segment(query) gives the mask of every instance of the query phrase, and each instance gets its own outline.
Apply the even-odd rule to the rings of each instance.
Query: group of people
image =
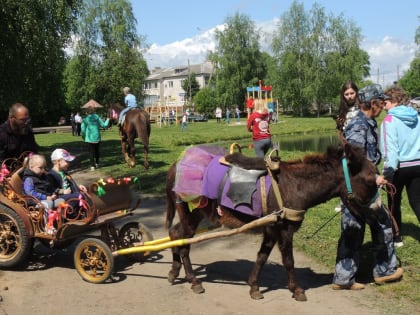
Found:
[[[406,187],[409,202],[420,223],[420,196],[418,192],[420,188],[420,125],[417,111],[408,106],[408,97],[401,87],[395,86],[383,92],[382,87],[377,84],[371,85],[359,90],[353,82],[349,81],[344,84],[341,91],[341,101],[337,123],[337,127],[342,138],[351,143],[364,148],[368,159],[377,166],[384,160],[382,176],[377,168],[377,181],[378,187],[392,182],[396,189],[395,195],[388,194],[388,206],[392,214],[380,203],[373,213],[366,213],[362,216],[353,214],[342,204],[341,209],[341,234],[338,244],[335,273],[332,287],[337,290],[346,289],[357,290],[364,289],[364,285],[356,282],[355,276],[359,266],[359,250],[363,243],[366,223],[370,227],[373,246],[376,250],[375,262],[373,273],[375,283],[380,284],[400,280],[403,274],[403,269],[399,267],[395,253],[395,247],[403,246],[401,234],[401,204],[402,190]],[[388,112],[380,127],[379,134],[376,119],[384,109]],[[393,221],[391,215],[395,218],[396,226],[393,226]]]
[[[403,269],[399,267],[395,252],[395,247],[403,246],[401,234],[401,200],[404,187],[406,187],[409,203],[420,223],[420,153],[420,124],[417,111],[407,105],[409,98],[401,87],[395,86],[384,92],[381,86],[376,84],[368,86],[359,91],[357,87],[353,82],[349,81],[344,84],[341,91],[341,99],[337,124],[341,139],[364,148],[368,159],[377,166],[377,182],[378,187],[391,183],[396,187],[395,195],[388,194],[388,208],[383,205],[380,199],[375,201],[376,208],[374,212],[359,216],[352,213],[341,203],[341,233],[338,243],[335,271],[332,288],[336,290],[348,289],[353,290],[365,289],[365,285],[355,281],[359,263],[359,251],[363,243],[366,223],[369,225],[375,250],[375,264],[373,270],[373,276],[375,283],[380,284],[400,280],[403,274]],[[257,157],[264,157],[272,146],[269,124],[270,120],[268,109],[256,100],[254,104],[254,110],[248,119],[247,124],[248,131],[252,132],[253,146]],[[379,134],[376,119],[384,109],[388,112],[381,125]],[[382,176],[378,168],[383,157],[384,162]],[[393,227],[392,214],[397,223]],[[392,210],[391,214],[388,209]]]
[[[364,215],[356,215],[341,203],[341,233],[338,243],[336,265],[332,288],[336,290],[360,290],[365,288],[364,284],[356,282],[356,275],[359,265],[359,251],[363,243],[366,224],[370,227],[374,247],[376,251],[373,275],[375,283],[380,284],[401,279],[403,274],[403,269],[399,267],[395,253],[395,247],[404,245],[401,235],[401,201],[403,189],[406,188],[409,203],[420,223],[420,144],[420,125],[417,111],[408,106],[408,97],[401,87],[395,86],[384,92],[380,85],[370,85],[359,91],[353,81],[344,83],[340,94],[341,98],[339,112],[336,122],[340,137],[347,142],[363,147],[369,160],[377,166],[377,187],[391,183],[396,187],[396,194],[388,197],[388,205],[392,210],[397,225],[393,228],[392,219],[387,209],[377,199],[375,210]],[[80,191],[85,191],[86,187],[76,185],[66,171],[74,157],[64,149],[57,149],[51,154],[52,169],[46,174],[46,158],[38,154],[38,147],[31,129],[31,121],[28,109],[21,102],[10,106],[8,120],[0,126],[0,161],[19,157],[21,153],[29,151],[35,153],[30,157],[28,168],[24,173],[24,192],[44,202],[47,209],[54,209],[59,203],[75,197]],[[254,110],[247,120],[247,130],[252,132],[253,146],[257,157],[264,157],[272,146],[270,128],[270,114],[262,102],[254,101]],[[100,129],[108,127],[109,119],[104,120],[96,114],[94,108],[89,108],[87,116],[82,120],[80,134],[89,145],[91,168],[95,169],[99,162]],[[127,110],[137,107],[137,103],[129,88],[124,89]],[[376,119],[384,109],[388,112],[381,125],[379,134]],[[384,159],[382,175],[378,167]],[[122,111],[120,119],[125,115]]]

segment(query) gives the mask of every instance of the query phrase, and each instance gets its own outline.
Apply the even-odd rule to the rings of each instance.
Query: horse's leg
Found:
[[[259,252],[258,252],[256,261],[250,274],[247,282],[250,287],[250,295],[252,299],[260,299],[264,298],[263,294],[259,291],[258,281],[262,268],[266,262],[276,242],[276,240],[269,234],[273,232],[268,230],[269,228],[264,229],[264,234],[262,243]]]
[[[293,236],[296,230],[297,230],[297,226],[293,224],[288,224],[286,223],[284,228],[279,231],[279,239],[278,246],[281,252],[283,265],[287,272],[288,276],[288,286],[289,290],[293,293],[292,297],[299,301],[308,301],[304,290],[298,285],[296,276],[295,271],[294,263],[293,246]]]
[[[125,152],[124,157],[127,164],[130,168],[135,167],[136,163],[135,158],[135,152],[134,139],[135,141],[134,135],[127,135],[127,132],[124,133],[126,133],[125,142]]]
[[[182,265],[184,266],[185,276],[186,280],[191,283],[191,288],[194,293],[202,293],[205,291],[199,279],[195,276],[189,255],[190,249],[190,245],[171,248],[173,257],[172,267],[168,275],[168,282],[173,283],[178,276]],[[180,223],[178,223],[169,230],[169,235],[172,240],[188,238],[193,237],[197,227],[202,218],[201,215],[194,215],[194,213],[189,213],[189,209],[185,203],[181,202],[176,204],[177,211]],[[197,210],[195,214],[199,214]]]
[[[122,134],[121,137],[121,144],[122,154],[125,159],[126,157],[127,151],[126,147],[127,149],[127,138],[125,134]]]

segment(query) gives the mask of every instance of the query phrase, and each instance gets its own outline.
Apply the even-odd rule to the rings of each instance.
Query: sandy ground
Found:
[[[39,244],[35,246],[35,253],[28,268],[20,271],[0,270],[0,315],[39,314],[47,315],[52,314],[164,314],[300,314],[304,315],[351,314],[419,314],[418,309],[403,301],[393,301],[380,294],[377,287],[372,284],[362,291],[333,291],[330,287],[333,272],[315,263],[299,252],[295,251],[295,264],[299,282],[306,290],[308,302],[296,302],[286,287],[287,283],[286,274],[282,266],[279,252],[274,250],[260,277],[260,286],[263,291],[265,298],[261,300],[252,300],[249,296],[249,288],[246,281],[253,264],[259,245],[260,237],[255,235],[243,234],[193,245],[191,256],[196,273],[202,280],[206,290],[204,294],[194,294],[190,289],[190,285],[181,278],[173,285],[168,283],[167,276],[171,262],[171,249],[153,253],[145,263],[132,263],[124,256],[117,257],[115,267],[117,281],[100,284],[92,284],[82,280],[74,268],[72,246],[64,250],[52,251]],[[166,237],[168,232],[163,228],[165,207],[163,199],[145,199],[130,220],[138,220],[148,227],[155,238]],[[96,174],[86,174],[79,180],[87,180]],[[182,270],[181,277],[185,276]]]

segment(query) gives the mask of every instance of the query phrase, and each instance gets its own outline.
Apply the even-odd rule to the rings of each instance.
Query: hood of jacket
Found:
[[[414,108],[406,106],[397,106],[392,108],[388,111],[388,115],[391,115],[398,119],[402,121],[405,125],[410,126],[416,125],[418,121],[418,114],[416,110]]]

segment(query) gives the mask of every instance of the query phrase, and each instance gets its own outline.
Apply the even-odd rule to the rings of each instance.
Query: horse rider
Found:
[[[125,108],[121,111],[119,116],[118,125],[121,126],[122,124],[122,122],[126,112],[128,112],[130,109],[137,108],[137,104],[136,97],[131,93],[131,89],[128,87],[124,87],[123,90],[125,96],[124,101],[126,108]]]

